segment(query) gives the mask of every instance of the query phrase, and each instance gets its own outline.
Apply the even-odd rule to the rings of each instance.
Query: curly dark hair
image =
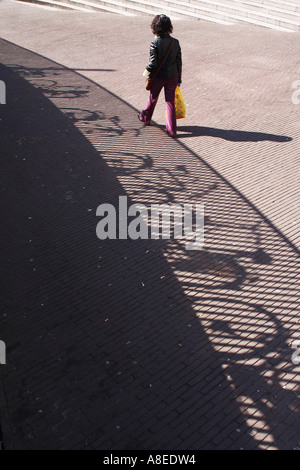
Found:
[[[151,24],[151,26],[152,32],[158,36],[161,36],[168,33],[172,33],[173,29],[173,27],[170,18],[163,14],[159,15],[156,15],[153,20]]]

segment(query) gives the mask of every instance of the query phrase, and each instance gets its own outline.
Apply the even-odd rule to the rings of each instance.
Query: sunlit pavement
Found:
[[[2,146],[2,277],[1,338],[7,345],[7,364],[2,366],[1,424],[5,448],[21,449],[293,449],[299,447],[299,370],[295,346],[299,336],[299,105],[294,84],[298,77],[299,35],[237,25],[226,27],[182,20],[174,22],[174,36],[181,40],[184,68],[182,91],[187,104],[187,117],[179,122],[178,140],[165,136],[163,96],[156,109],[152,126],[143,128],[136,115],[147,99],[142,72],[147,61],[151,34],[148,17],[123,18],[116,15],[54,11],[6,1],[1,2],[1,61],[0,78],[6,85],[6,104],[1,106]],[[96,235],[96,208],[105,202],[117,207],[120,195],[128,196],[128,204],[175,203],[200,203],[205,205],[205,249],[188,251],[181,240],[99,240]]]

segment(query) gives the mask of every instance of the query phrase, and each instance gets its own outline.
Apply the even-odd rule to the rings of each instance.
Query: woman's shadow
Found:
[[[277,142],[285,142],[293,140],[291,137],[272,134],[265,133],[261,132],[253,132],[234,130],[229,130],[214,128],[198,126],[177,126],[178,133],[178,137],[182,138],[200,136],[205,136],[221,138],[225,140],[236,142],[255,142],[267,140]]]

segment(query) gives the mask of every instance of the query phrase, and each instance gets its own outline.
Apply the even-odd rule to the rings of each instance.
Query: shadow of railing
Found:
[[[14,445],[16,449],[80,448],[103,449],[218,449],[293,448],[299,444],[297,435],[299,370],[291,361],[291,339],[297,339],[299,298],[298,252],[260,212],[202,159],[176,140],[166,138],[158,127],[142,128],[136,117],[136,111],[116,96],[89,80],[34,53],[1,41],[6,66],[1,66],[1,75],[10,85],[3,115],[4,131],[2,191],[3,228],[1,262],[4,268],[2,280],[5,316],[2,320],[7,348],[7,367],[2,376]],[[119,195],[127,195],[129,203],[205,203],[205,250],[192,252],[186,250],[182,240],[100,240],[96,237],[96,207],[102,203],[111,203],[117,208]],[[30,70],[39,70],[45,81],[42,87],[36,83],[36,73],[30,74]]]

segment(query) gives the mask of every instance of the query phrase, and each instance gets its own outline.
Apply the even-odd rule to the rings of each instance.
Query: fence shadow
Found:
[[[136,110],[114,95],[91,81],[40,56],[5,41],[0,42],[5,65],[0,66],[1,77],[10,85],[2,119],[4,142],[2,156],[2,280],[2,326],[7,347],[7,366],[1,377],[7,400],[8,421],[14,449],[173,449],[287,449],[297,447],[299,438],[297,433],[299,370],[291,361],[291,340],[297,337],[297,311],[299,304],[298,252],[246,199],[200,158],[183,145],[166,137],[158,127],[142,128],[136,117]],[[186,251],[182,240],[99,240],[96,236],[96,207],[102,203],[111,203],[117,208],[119,195],[127,195],[129,204],[202,202],[206,205],[205,248],[202,252]],[[43,87],[36,83],[37,74],[43,77]]]

